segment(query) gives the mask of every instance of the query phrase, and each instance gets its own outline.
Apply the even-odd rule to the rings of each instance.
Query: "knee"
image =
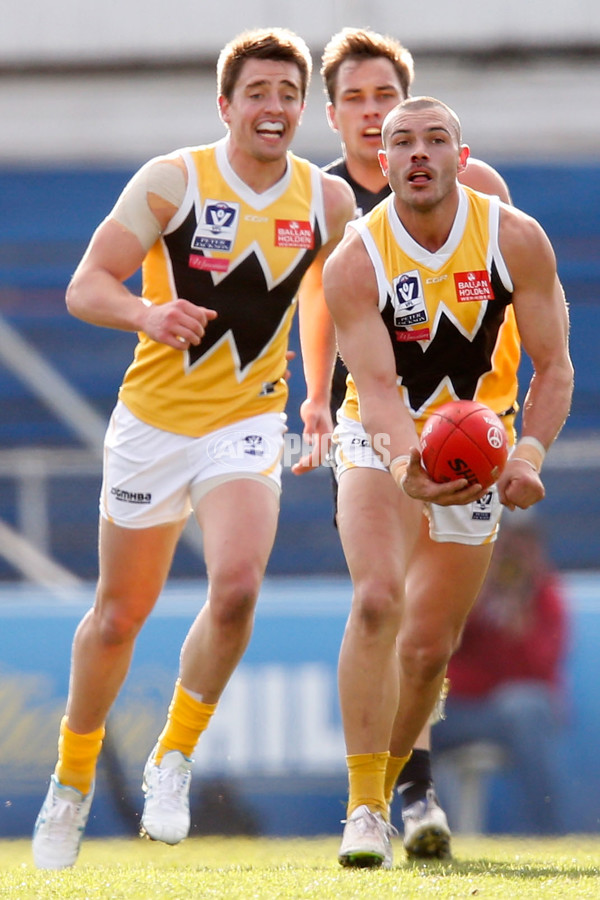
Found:
[[[146,616],[135,612],[134,610],[122,608],[118,603],[110,603],[105,602],[96,605],[93,612],[97,633],[102,643],[108,646],[128,643],[135,640],[144,623]]]
[[[221,628],[244,628],[252,622],[261,582],[261,578],[248,569],[238,571],[232,570],[211,577],[209,597],[210,614],[214,624]]]
[[[421,635],[406,635],[401,638],[398,648],[398,653],[401,669],[410,679],[424,683],[431,682],[446,670],[447,665],[453,651],[453,643],[452,639],[439,636],[429,638],[425,633]]]
[[[389,627],[396,636],[400,622],[401,606],[401,598],[396,587],[384,578],[379,578],[355,585],[352,608],[352,617],[366,638]]]

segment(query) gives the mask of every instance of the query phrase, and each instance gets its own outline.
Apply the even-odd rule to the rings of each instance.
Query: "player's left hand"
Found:
[[[526,509],[543,499],[545,495],[545,489],[539,474],[528,461],[514,457],[510,457],[497,483],[500,501],[511,510],[517,508]]]
[[[443,506],[458,505],[465,505],[481,498],[487,493],[487,489],[478,484],[470,485],[467,480],[463,478],[441,483],[433,481],[421,463],[421,454],[417,448],[413,447],[410,450],[410,458],[406,472],[401,483],[402,488],[407,495],[414,499]]]

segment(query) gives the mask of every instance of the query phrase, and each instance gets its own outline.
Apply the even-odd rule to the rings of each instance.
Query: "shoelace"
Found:
[[[368,830],[374,830],[378,831],[383,825],[386,835],[390,838],[399,834],[398,830],[393,826],[391,822],[386,821],[383,817],[378,818],[377,814],[367,809],[359,818],[352,820],[354,824],[358,826],[364,833]],[[342,824],[347,824],[348,820],[341,820]]]
[[[80,823],[77,821],[81,811],[82,803],[77,804],[70,801],[54,797],[51,812],[47,817],[45,823],[52,832],[60,836],[68,834],[72,824],[76,824],[80,828]]]
[[[180,805],[181,796],[183,795],[187,787],[191,774],[189,770],[173,769],[163,769],[157,768],[154,774],[156,781],[155,787],[156,793],[160,795],[160,804],[166,808],[177,809]]]

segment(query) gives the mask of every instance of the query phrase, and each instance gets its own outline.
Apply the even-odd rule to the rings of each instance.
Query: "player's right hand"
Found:
[[[421,463],[421,456],[418,448],[412,447],[410,451],[410,457],[406,472],[401,481],[401,487],[408,496],[414,499],[443,506],[464,505],[475,501],[486,495],[487,489],[478,484],[470,485],[465,478],[456,479],[448,482],[440,483],[433,481]]]
[[[153,340],[167,345],[178,350],[186,350],[192,345],[199,345],[205,333],[207,324],[218,316],[215,310],[196,305],[182,298],[178,298],[163,304],[151,304],[146,307],[147,311],[144,317],[142,330]]]

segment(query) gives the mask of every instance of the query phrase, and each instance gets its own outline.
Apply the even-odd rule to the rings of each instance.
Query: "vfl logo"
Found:
[[[207,450],[209,458],[224,468],[242,471],[262,471],[265,466],[265,458],[276,458],[278,449],[268,435],[235,431],[212,439]]]
[[[489,491],[480,499],[474,502],[473,507],[472,520],[489,521],[491,518],[491,508],[493,495],[493,491]]]
[[[415,277],[409,276],[402,276],[398,281],[396,285],[396,291],[398,299],[402,305],[408,309],[411,309],[418,298],[419,288],[419,282]]]
[[[394,279],[392,301],[394,308],[394,325],[398,327],[406,327],[425,323],[428,319],[427,311],[425,305],[421,278],[417,269],[403,274]]]
[[[250,434],[245,436],[244,441],[244,454],[252,456],[264,456],[265,451],[263,437],[260,435]]]
[[[235,209],[223,202],[209,203],[205,208],[205,215],[207,224],[215,234],[219,233],[225,228],[231,226],[235,217]]]
[[[233,246],[237,232],[239,220],[240,207],[238,203],[232,203],[211,199],[207,199],[203,207],[199,221],[193,236],[191,245],[193,250],[208,250],[226,252],[230,252]]]

